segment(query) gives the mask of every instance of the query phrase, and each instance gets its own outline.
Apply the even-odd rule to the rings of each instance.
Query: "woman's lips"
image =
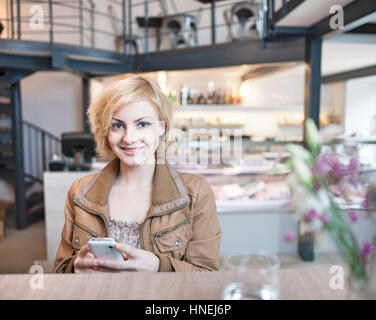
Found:
[[[142,147],[137,147],[139,148],[135,147],[132,148],[128,147],[120,147],[120,148],[126,155],[130,156],[134,156],[136,152],[137,152],[142,149],[144,148]]]

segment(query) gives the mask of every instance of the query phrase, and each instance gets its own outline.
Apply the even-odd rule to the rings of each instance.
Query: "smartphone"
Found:
[[[125,261],[121,252],[115,249],[115,247],[116,241],[112,238],[91,238],[88,242],[91,251],[97,259],[110,260]]]

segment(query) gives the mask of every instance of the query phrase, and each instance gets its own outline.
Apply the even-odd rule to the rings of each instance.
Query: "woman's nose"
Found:
[[[136,142],[138,138],[137,131],[137,130],[128,127],[125,131],[123,137],[122,136],[122,141],[126,143],[128,145],[130,145]]]

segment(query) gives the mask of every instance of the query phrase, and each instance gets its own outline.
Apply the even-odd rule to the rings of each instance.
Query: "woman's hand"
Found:
[[[90,251],[89,245],[87,244],[83,246],[82,246],[80,250],[78,251],[77,256],[74,262],[74,272],[77,273],[87,273],[98,272],[92,268],[99,266],[98,261]]]
[[[98,263],[99,267],[94,267],[94,269],[99,270],[106,269],[111,272],[130,271],[149,271],[158,272],[160,262],[158,257],[152,253],[148,251],[140,249],[135,248],[126,244],[118,243],[115,245],[115,249],[121,252],[125,258],[128,258],[124,261],[120,261],[104,260],[98,259]]]

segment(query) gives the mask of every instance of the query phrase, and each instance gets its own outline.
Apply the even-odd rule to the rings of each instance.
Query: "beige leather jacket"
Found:
[[[208,271],[219,270],[219,254],[221,233],[214,196],[211,188],[204,177],[192,174],[177,172],[167,163],[156,165],[153,182],[152,204],[148,212],[142,228],[142,248],[154,253],[160,260],[160,266],[159,271]],[[109,217],[108,196],[119,169],[119,159],[114,159],[103,169],[99,173],[88,175],[75,181],[68,192],[65,208],[65,223],[61,235],[61,241],[57,253],[53,269],[55,273],[69,273],[74,272],[74,260],[79,249],[93,237],[108,237]]]

